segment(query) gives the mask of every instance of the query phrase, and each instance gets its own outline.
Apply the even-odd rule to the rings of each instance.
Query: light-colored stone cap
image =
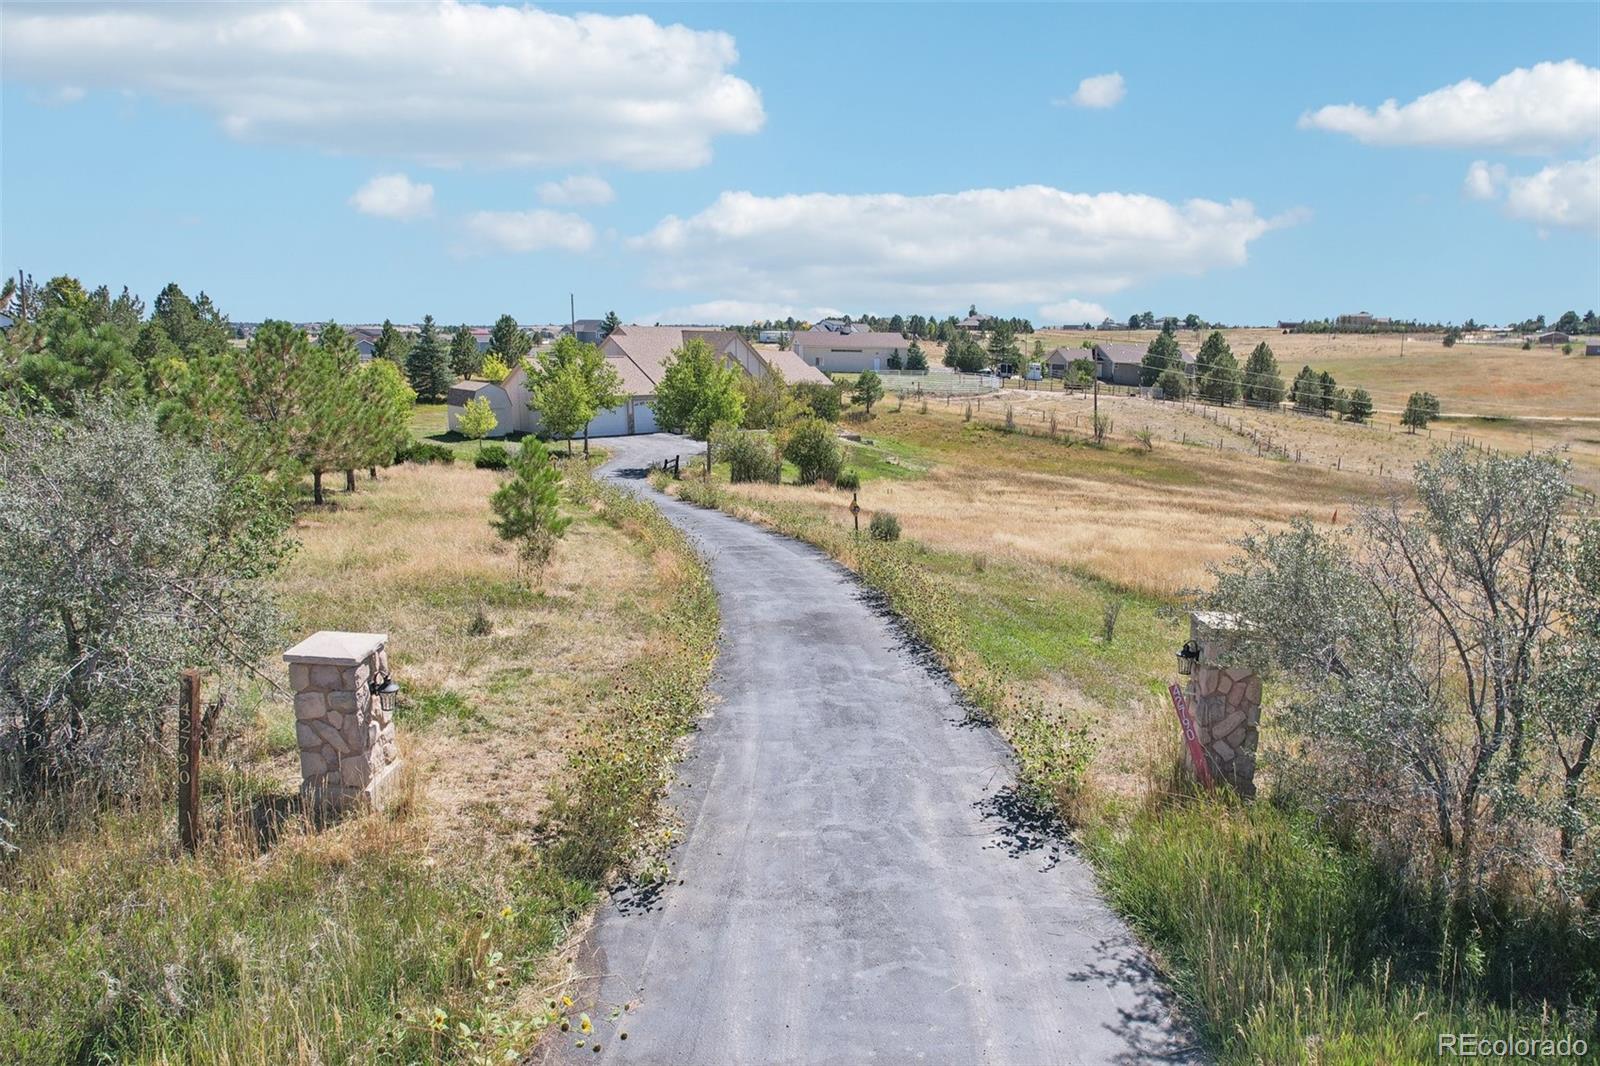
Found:
[[[287,650],[283,656],[285,662],[318,665],[357,666],[386,645],[388,634],[319,631]]]

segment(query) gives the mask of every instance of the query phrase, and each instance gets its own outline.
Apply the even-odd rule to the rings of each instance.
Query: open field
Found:
[[[1341,386],[1366,388],[1379,410],[1399,412],[1411,391],[1428,391],[1440,397],[1445,415],[1600,417],[1600,358],[1584,356],[1581,342],[1574,342],[1575,354],[1563,355],[1560,348],[1537,347],[1523,352],[1518,345],[1443,345],[1439,333],[1407,337],[1401,356],[1401,334],[1288,334],[1276,329],[1242,329],[1222,331],[1241,366],[1258,343],[1266,342],[1274,352],[1287,383],[1303,364],[1331,372]],[[1086,339],[1149,345],[1157,331],[1135,331],[1039,331],[1024,340],[1030,350],[1033,337],[1043,341],[1047,351],[1057,346],[1075,347]],[[1209,332],[1178,330],[1179,344],[1195,352]]]
[[[569,512],[576,518],[539,588],[517,580],[510,551],[488,530],[488,498],[497,476],[458,465],[397,467],[297,519],[300,551],[276,581],[296,638],[319,628],[387,631],[401,694],[397,714],[405,763],[400,795],[387,811],[314,828],[298,808],[293,712],[279,692],[242,701],[237,738],[206,764],[207,840],[194,860],[177,853],[171,804],[108,813],[86,824],[50,825],[47,810],[20,826],[21,856],[0,873],[0,1061],[245,1062],[505,1061],[527,1051],[554,1015],[545,1005],[563,970],[556,953],[614,871],[630,871],[677,737],[697,715],[716,627],[715,606],[699,563],[659,516],[572,473]],[[282,680],[284,664],[270,660],[262,672]]]
[[[1073,432],[1067,416],[1057,440],[1003,431],[1003,403],[987,399],[971,422],[963,421],[965,406],[931,403],[926,414],[911,402],[897,414],[892,406],[859,428],[873,444],[861,449],[857,462],[868,476],[886,465],[907,476],[871,478],[861,491],[863,507],[895,511],[918,541],[943,550],[1067,569],[1145,595],[1168,598],[1205,580],[1206,566],[1229,555],[1228,543],[1259,522],[1284,523],[1304,513],[1323,523],[1401,487],[1394,483],[1301,464],[1267,461],[1240,453],[1162,443],[1151,453],[1130,441],[1120,425],[1115,448],[1083,447],[1084,429]],[[738,485],[739,494],[770,499],[804,499],[842,525],[849,523],[847,495],[794,486]],[[1049,400],[1075,404],[1088,422],[1085,402]],[[1128,400],[1152,409],[1163,405]],[[1024,428],[1040,430],[1037,418]]]

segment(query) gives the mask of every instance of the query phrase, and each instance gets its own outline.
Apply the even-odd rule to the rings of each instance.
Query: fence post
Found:
[[[180,689],[178,733],[179,764],[177,805],[179,837],[183,849],[192,854],[196,851],[199,835],[200,759],[201,742],[200,673],[196,668],[183,671]]]

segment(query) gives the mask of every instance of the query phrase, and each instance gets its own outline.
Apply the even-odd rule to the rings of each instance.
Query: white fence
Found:
[[[991,374],[967,374],[945,371],[879,371],[886,391],[913,395],[922,394],[941,396],[950,395],[969,395],[993,392],[1001,387],[1000,378]]]

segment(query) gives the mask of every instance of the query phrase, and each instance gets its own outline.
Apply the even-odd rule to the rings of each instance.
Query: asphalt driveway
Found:
[[[671,799],[687,832],[670,857],[676,880],[651,898],[620,892],[603,908],[581,951],[579,1003],[598,1023],[582,1050],[570,1033],[552,1051],[568,1061],[699,1064],[789,1062],[1075,1063],[1192,1061],[1192,1037],[1172,1019],[1168,996],[1131,934],[1098,896],[1087,866],[1049,825],[1014,800],[1012,754],[992,730],[972,724],[951,685],[846,571],[808,545],[651,493],[670,519],[691,535],[709,561],[721,605],[723,633],[713,684],[714,706],[681,766]],[[656,458],[699,451],[695,443],[661,435],[607,440],[610,475],[625,478]]]

